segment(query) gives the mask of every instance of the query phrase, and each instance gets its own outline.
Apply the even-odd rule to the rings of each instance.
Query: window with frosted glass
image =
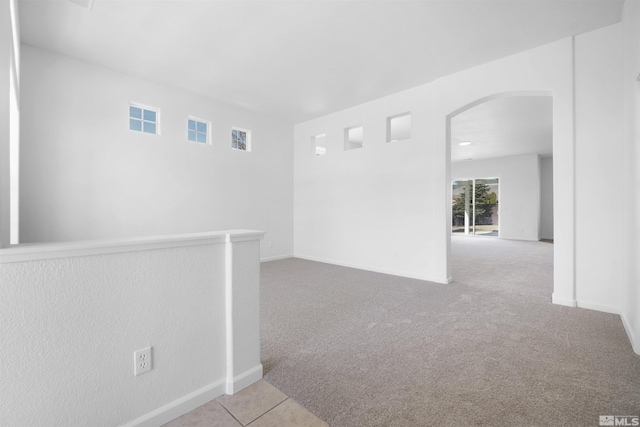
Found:
[[[248,130],[232,128],[232,148],[236,150],[247,151],[251,151],[251,132]]]

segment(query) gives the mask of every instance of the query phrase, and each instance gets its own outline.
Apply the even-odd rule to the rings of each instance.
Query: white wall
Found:
[[[453,162],[451,166],[451,176],[452,180],[492,177],[499,177],[499,234],[501,238],[538,241],[539,235],[540,193],[540,179],[539,158],[535,153],[530,155],[514,156],[490,159],[458,162]]]
[[[553,204],[553,157],[540,158],[540,239],[553,239],[554,233],[553,215],[554,211]]]
[[[554,292],[552,298],[555,303],[575,306],[575,276],[574,272],[575,256],[574,214],[575,208],[573,200],[574,186],[573,83],[573,39],[566,39],[514,55],[446,77],[435,82],[438,86],[436,103],[440,117],[452,117],[486,100],[490,100],[497,96],[522,95],[553,96],[553,135],[554,165],[554,207],[555,242],[554,251]],[[448,152],[447,137],[449,130],[446,119],[437,121],[436,135],[438,141],[442,141],[438,161],[447,166]],[[445,193],[450,174],[448,169],[440,176],[441,200],[450,201],[450,190]],[[449,216],[450,208],[442,213],[443,219]],[[443,253],[449,253],[449,247],[443,247]]]
[[[578,36],[575,41],[576,175],[576,279],[578,284],[576,298],[579,306],[617,313],[621,313],[625,277],[623,248],[627,231],[621,226],[624,200],[628,197],[625,180],[625,147],[622,130],[622,91],[621,80],[622,72],[621,25],[617,24]]]
[[[0,7],[0,109],[0,247],[5,247],[9,245],[10,223],[10,191],[9,164],[10,124],[9,111],[10,107],[9,86],[10,85],[11,49],[12,37],[11,20],[9,8],[9,2],[1,2]]]
[[[223,232],[206,235],[174,236],[123,241],[91,242],[56,245],[31,245],[0,250],[0,323],[2,327],[2,344],[0,348],[0,409],[2,426],[116,426],[129,422],[133,425],[160,425],[230,390],[237,390],[262,377],[259,346],[259,233],[241,232],[228,235]],[[152,371],[134,377],[134,351],[152,346]],[[236,362],[229,368],[228,359]]]
[[[295,255],[446,283],[451,277],[448,259],[450,239],[450,166],[447,138],[449,117],[480,100],[500,94],[553,96],[554,126],[554,146],[563,168],[557,173],[560,183],[555,195],[557,208],[556,228],[560,222],[563,231],[556,237],[557,277],[556,301],[573,305],[573,150],[572,41],[567,39],[460,72],[419,87],[310,121],[295,126],[294,219]],[[385,143],[385,117],[411,110],[413,127],[411,140]],[[342,129],[358,124],[364,125],[364,148],[345,152],[342,148]],[[314,158],[310,148],[310,137],[327,132],[328,155]]]
[[[295,256],[442,282],[448,280],[434,255],[436,237],[429,232],[436,227],[434,205],[430,203],[430,185],[434,171],[429,159],[433,157],[430,121],[433,117],[431,102],[433,96],[431,88],[427,85],[300,124],[295,126],[295,224]],[[412,115],[411,138],[391,143],[386,143],[386,117],[410,111]],[[363,148],[344,151],[344,128],[363,125]],[[311,137],[326,133],[327,154],[316,158],[311,148]]]
[[[615,24],[580,36],[559,41],[444,77],[426,85],[297,125],[295,129],[295,174],[294,206],[295,252],[298,256],[444,282],[450,277],[450,170],[448,137],[451,117],[496,96],[535,95],[553,97],[553,125],[554,285],[553,302],[620,313],[624,286],[624,256],[620,252],[625,239],[620,228],[610,227],[621,214],[615,201],[624,199],[620,185],[624,178],[624,145],[621,132],[621,25]],[[412,110],[414,126],[412,140],[391,144],[384,143],[386,116]],[[341,136],[344,127],[364,124],[365,144],[363,149],[343,152]],[[327,132],[329,143],[328,155],[314,158],[310,149],[310,137]],[[606,201],[595,206],[594,196]]]
[[[18,197],[19,179],[19,102],[20,84],[19,80],[20,70],[20,47],[18,21],[16,0],[3,1],[0,7],[0,56],[2,60],[0,64],[0,224],[0,247],[6,247],[18,241],[18,215],[19,201]]]
[[[637,79],[640,74],[640,2],[628,1],[624,3],[622,20],[623,40],[623,80],[624,120],[623,126],[627,160],[624,164],[626,172],[625,180],[628,184],[624,197],[621,201],[626,241],[623,257],[625,261],[625,289],[622,310],[622,320],[633,343],[635,352],[640,354],[640,291],[640,264],[638,260],[640,241],[640,123],[638,119],[640,113],[640,84]]]
[[[192,232],[222,229],[249,228],[265,230],[268,234],[262,244],[262,257],[267,258],[291,255],[293,251],[292,220],[292,130],[290,125],[193,94],[173,89],[28,46],[22,46],[22,165],[22,242],[44,242]],[[161,108],[161,136],[133,132],[128,129],[128,106],[130,101]],[[212,146],[200,145],[186,141],[187,114],[212,121]],[[231,126],[250,129],[252,133],[252,152],[242,152],[230,149]]]

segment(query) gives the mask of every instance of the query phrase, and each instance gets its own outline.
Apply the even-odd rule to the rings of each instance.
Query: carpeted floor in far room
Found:
[[[261,277],[262,355],[265,379],[333,427],[468,425],[507,426],[599,426],[599,415],[640,415],[640,357],[633,353],[619,316],[583,309],[551,305],[553,244],[538,242],[521,242],[490,238],[453,237],[452,248],[454,284],[444,285],[298,259],[289,259],[263,263]]]

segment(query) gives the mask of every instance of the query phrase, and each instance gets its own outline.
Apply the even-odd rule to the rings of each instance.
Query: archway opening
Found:
[[[479,284],[485,287],[498,287],[521,286],[524,292],[547,297],[553,293],[553,246],[546,243],[542,248],[540,241],[553,243],[553,98],[548,92],[517,92],[492,95],[468,104],[447,116],[447,141],[450,165],[449,209],[449,272],[453,280]],[[469,241],[469,237],[494,237],[492,242]]]

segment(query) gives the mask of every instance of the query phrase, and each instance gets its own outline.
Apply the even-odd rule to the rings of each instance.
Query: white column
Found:
[[[0,1],[0,247],[7,247],[13,243],[18,243],[18,233],[19,225],[18,221],[19,161],[19,40],[17,9],[17,0]]]
[[[2,1],[0,4],[0,247],[9,247],[10,239],[10,150],[10,70],[12,66],[12,30],[10,9],[10,5],[8,1]]]
[[[260,240],[265,236],[263,232],[246,231],[227,234],[226,245],[226,299],[227,373],[226,394],[232,394],[252,384],[262,378],[263,372],[260,357],[260,245]]]

